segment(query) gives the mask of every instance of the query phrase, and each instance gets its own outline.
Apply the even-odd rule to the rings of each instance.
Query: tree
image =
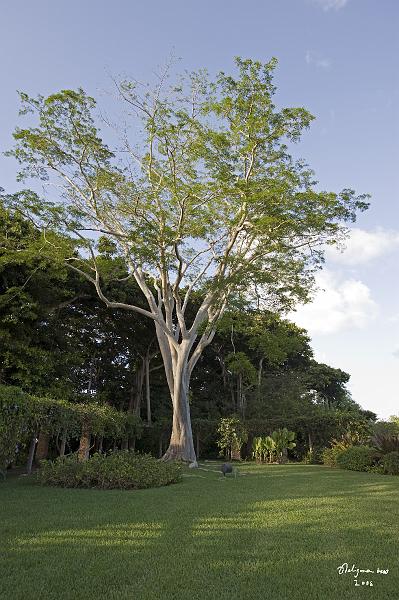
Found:
[[[62,307],[76,299],[76,275],[68,271],[62,261],[55,260],[54,254],[51,250],[51,244],[61,245],[66,241],[50,232],[47,233],[47,245],[41,235],[28,219],[24,219],[15,211],[7,211],[0,202],[0,383],[15,383],[32,392],[40,393],[44,390],[54,392],[51,388],[56,380],[57,360],[54,341],[56,336],[51,324],[55,313]],[[67,363],[65,352],[58,365]]]
[[[312,360],[309,365],[306,375],[308,389],[314,393],[315,402],[328,408],[343,409],[357,406],[355,402],[351,399],[350,393],[346,386],[350,378],[349,374],[343,371]]]
[[[154,92],[128,81],[116,82],[118,94],[128,110],[132,125],[142,124],[142,138],[132,141],[128,124],[120,129],[120,146],[113,151],[102,140],[95,116],[95,101],[82,90],[64,90],[45,98],[21,94],[22,113],[33,112],[36,126],[15,131],[16,148],[10,152],[22,165],[20,177],[42,178],[61,186],[62,192],[50,202],[25,192],[11,199],[41,227],[55,226],[62,232],[73,233],[81,248],[81,254],[71,254],[65,262],[94,285],[99,296],[108,307],[136,311],[154,321],[173,407],[173,423],[170,444],[164,459],[180,458],[196,465],[190,418],[189,389],[191,374],[205,347],[211,343],[220,317],[232,298],[260,298],[271,307],[287,308],[309,296],[314,270],[321,265],[325,243],[335,243],[344,231],[341,223],[355,220],[356,211],[368,208],[364,196],[356,196],[353,190],[345,189],[339,194],[317,190],[313,173],[302,160],[294,160],[288,152],[287,142],[297,142],[314,117],[302,107],[277,109],[273,103],[275,58],[266,63],[236,58],[237,75],[220,74],[212,82],[204,72],[191,74],[167,90],[164,76]],[[101,233],[110,239],[129,266],[129,276],[136,279],[148,306],[115,301],[103,292],[101,265],[97,258],[93,237]],[[194,318],[187,320],[187,308],[196,290],[204,294]]]

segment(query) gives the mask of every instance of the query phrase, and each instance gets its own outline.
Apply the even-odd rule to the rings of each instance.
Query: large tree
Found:
[[[356,211],[366,208],[365,196],[358,196],[349,188],[338,194],[319,190],[309,167],[289,154],[287,143],[297,142],[314,117],[303,108],[277,108],[273,103],[275,58],[266,64],[250,60],[236,59],[236,75],[219,74],[213,81],[203,72],[187,76],[174,86],[166,85],[164,76],[153,91],[133,81],[116,82],[117,93],[126,108],[123,125],[118,129],[113,120],[97,119],[95,101],[82,90],[65,90],[45,98],[21,94],[22,113],[32,113],[33,127],[15,130],[16,145],[12,153],[22,165],[21,178],[36,177],[57,185],[50,202],[28,192],[17,195],[17,204],[40,227],[55,226],[76,236],[83,250],[65,258],[66,262],[94,285],[106,306],[134,311],[153,319],[173,405],[173,428],[165,459],[180,458],[196,464],[191,428],[188,392],[191,374],[205,347],[212,341],[217,323],[232,297],[261,298],[270,307],[286,308],[308,297],[315,270],[322,262],[324,244],[336,242],[344,230],[342,223],[355,220]],[[93,240],[100,233],[110,238],[123,256],[146,301],[146,306],[117,301],[103,293],[101,268]],[[204,296],[193,318],[187,308],[196,289]],[[111,124],[113,146],[104,143],[98,126]]]

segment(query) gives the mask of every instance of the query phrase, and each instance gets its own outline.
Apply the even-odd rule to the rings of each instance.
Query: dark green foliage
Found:
[[[15,458],[17,443],[26,436],[27,430],[27,424],[29,421],[29,407],[25,400],[25,394],[17,388],[0,386],[0,472],[6,469],[8,464]]]
[[[126,439],[132,436],[139,436],[142,429],[141,421],[136,415],[121,412],[108,405],[100,405],[96,403],[74,403],[45,397],[41,398],[25,393],[18,387],[0,385],[0,469],[5,468],[15,457],[16,448],[17,444],[23,447],[30,439],[33,434],[37,435],[39,431],[52,435],[57,435],[64,432],[70,437],[79,438],[84,422],[92,434],[111,437],[113,439]]]
[[[104,489],[137,489],[163,486],[179,482],[181,478],[181,467],[177,462],[170,463],[162,462],[147,454],[136,454],[126,451],[118,451],[108,455],[96,454],[86,462],[79,462],[76,455],[65,458],[59,458],[54,461],[43,461],[37,477],[42,484],[64,487],[97,488]]]
[[[393,451],[383,456],[380,462],[381,467],[384,474],[395,475],[399,475],[399,451]]]
[[[303,460],[304,464],[323,464],[324,460],[324,456],[323,454],[324,450],[317,448],[313,448],[306,453]]]
[[[344,469],[358,471],[367,471],[368,468],[373,466],[377,461],[378,457],[375,449],[365,446],[353,446],[341,451],[336,458],[337,466]]]

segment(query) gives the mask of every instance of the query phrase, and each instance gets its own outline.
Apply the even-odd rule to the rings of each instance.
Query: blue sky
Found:
[[[0,43],[2,92],[0,102],[0,150],[10,147],[12,130],[19,120],[16,90],[45,95],[60,89],[82,87],[93,95],[105,99],[103,91],[111,86],[109,74],[126,74],[145,81],[172,54],[180,58],[181,69],[207,68],[211,74],[232,68],[233,57],[237,55],[266,61],[275,55],[279,60],[276,82],[278,87],[277,102],[282,105],[306,106],[317,118],[296,151],[313,166],[322,188],[337,191],[345,187],[372,194],[371,208],[358,219],[345,253],[328,252],[325,270],[319,277],[320,290],[312,304],[299,309],[292,318],[310,330],[317,359],[351,372],[351,390],[356,401],[384,417],[399,413],[398,391],[399,359],[399,201],[398,193],[399,151],[398,141],[399,127],[399,3],[395,0],[234,0],[176,0],[144,2],[124,0],[95,0],[59,2],[39,0],[32,2],[14,0],[3,13]],[[0,185],[10,192],[18,189],[15,179],[16,168],[11,159],[0,158]]]

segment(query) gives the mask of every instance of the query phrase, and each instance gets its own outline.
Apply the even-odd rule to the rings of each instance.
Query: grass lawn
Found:
[[[327,467],[298,465],[266,466],[242,464],[238,478],[225,478],[212,470],[187,471],[181,484],[155,489],[135,491],[108,491],[64,489],[39,487],[31,477],[12,477],[0,485],[0,598],[7,600],[66,599],[209,600],[262,599],[279,600],[343,600],[355,598],[399,600],[399,478],[331,469]],[[338,574],[337,568],[345,562],[363,569],[389,569],[388,575],[359,573],[357,588],[352,574]],[[216,469],[216,463],[204,463],[205,469]],[[374,587],[360,586],[362,581],[371,580]]]

